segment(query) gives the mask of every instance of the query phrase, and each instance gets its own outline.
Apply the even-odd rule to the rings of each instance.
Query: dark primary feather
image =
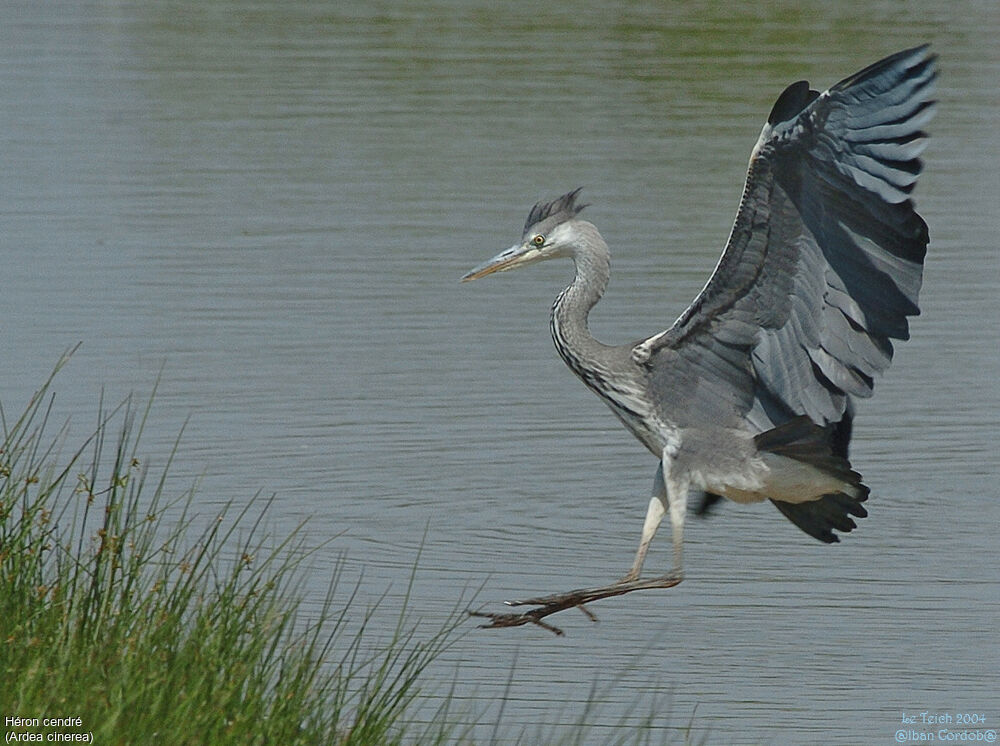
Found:
[[[845,453],[850,436],[850,398],[871,396],[875,378],[889,366],[893,351],[891,339],[908,339],[908,317],[920,313],[917,304],[928,237],[926,224],[915,211],[910,196],[922,166],[919,158],[926,136],[921,128],[930,116],[935,59],[923,46],[895,54],[838,83],[820,96],[803,82],[793,84],[778,98],[751,161],[742,200],[727,246],[708,284],[669,330],[646,341],[643,358],[658,400],[676,427],[697,426],[707,420],[726,427],[748,421],[761,433],[802,415],[827,429],[832,446]],[[805,531],[825,541],[832,541],[830,529],[848,530],[865,509],[843,496],[828,496],[817,501],[779,509]]]
[[[775,103],[766,123],[773,125],[794,118],[820,94],[816,91],[810,89],[808,81],[799,81],[788,86]]]

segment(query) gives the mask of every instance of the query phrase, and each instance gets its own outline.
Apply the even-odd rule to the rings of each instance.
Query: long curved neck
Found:
[[[609,347],[595,340],[588,327],[588,313],[605,293],[610,274],[610,253],[607,245],[595,227],[588,223],[581,221],[579,238],[573,249],[572,257],[576,267],[576,274],[572,283],[559,294],[552,308],[551,331],[557,349],[567,364],[587,383],[589,374],[602,367],[601,362]]]

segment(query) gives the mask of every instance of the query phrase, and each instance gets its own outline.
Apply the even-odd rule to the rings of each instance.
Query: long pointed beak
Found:
[[[536,247],[516,244],[476,267],[460,278],[462,282],[472,281],[494,273],[506,271],[541,259],[541,253]]]

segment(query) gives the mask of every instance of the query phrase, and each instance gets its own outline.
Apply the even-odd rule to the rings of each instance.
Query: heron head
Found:
[[[582,188],[578,188],[550,202],[540,201],[532,208],[526,221],[521,241],[476,267],[461,278],[463,282],[477,279],[496,272],[502,272],[544,260],[571,255],[573,242],[573,219],[587,205],[576,205],[576,198]]]

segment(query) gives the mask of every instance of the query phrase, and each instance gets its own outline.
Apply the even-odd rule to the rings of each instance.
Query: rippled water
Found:
[[[592,319],[597,336],[614,342],[666,328],[706,280],[731,225],[750,149],[778,91],[802,76],[823,87],[889,52],[929,39],[941,56],[940,105],[917,201],[933,232],[920,319],[857,423],[853,458],[873,489],[870,519],[837,547],[816,544],[767,507],[724,506],[716,520],[692,522],[687,532],[687,580],[676,589],[599,603],[600,625],[567,612],[562,640],[534,630],[469,631],[432,674],[487,725],[506,696],[500,740],[575,720],[591,698],[594,744],[647,715],[666,733],[689,724],[712,743],[891,743],[904,711],[983,711],[992,727],[1000,720],[997,442],[1000,405],[997,290],[1000,175],[995,3],[909,3],[628,4],[430,3],[339,7],[301,2],[9,3],[0,12],[0,193],[3,198],[0,399],[8,413],[21,407],[64,349],[84,343],[56,384],[59,408],[84,433],[103,387],[111,398],[148,391],[163,370],[146,449],[162,461],[184,421],[189,419],[175,473],[181,481],[198,476],[205,510],[261,492],[278,494],[268,521],[279,535],[306,517],[314,543],[344,533],[318,553],[310,585],[321,598],[329,571],[343,552],[368,604],[381,596],[388,635],[421,547],[410,612],[434,625],[465,597],[482,603],[612,579],[630,563],[656,464],[560,363],[548,340],[547,308],[573,270],[557,263],[468,286],[456,281],[465,270],[514,241],[532,202],[584,184],[589,216],[609,239],[615,260],[611,289]],[[664,541],[647,566],[669,564]]]

